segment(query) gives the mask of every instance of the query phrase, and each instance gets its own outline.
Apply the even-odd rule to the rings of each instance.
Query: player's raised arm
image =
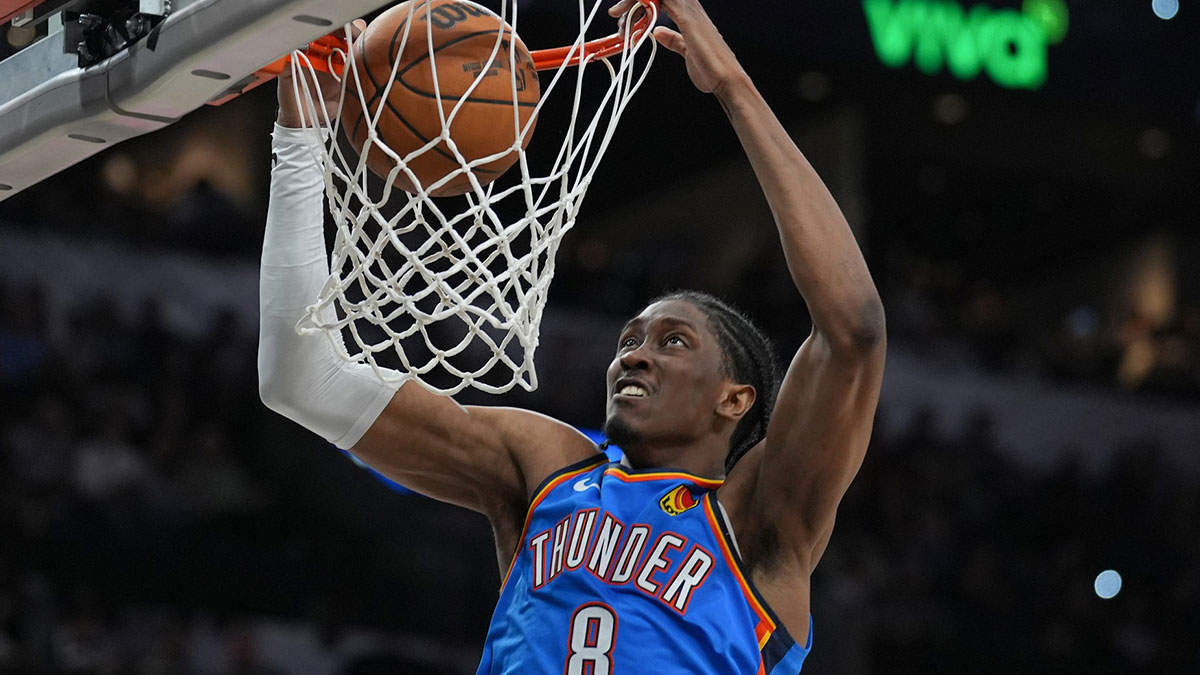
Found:
[[[286,74],[279,82],[280,110],[274,135],[270,203],[264,237],[260,283],[260,335],[259,356],[260,394],[266,405],[345,449],[392,479],[426,495],[488,514],[497,530],[499,550],[511,555],[520,526],[530,489],[546,474],[595,449],[581,434],[561,423],[526,411],[498,408],[467,408],[412,383],[397,387],[382,383],[367,365],[346,363],[339,358],[325,335],[300,336],[294,329],[330,273],[323,235],[324,180],[321,167],[305,141],[305,135],[316,134]],[[331,78],[321,75],[326,86],[321,102],[330,116],[337,116],[337,100]],[[554,449],[553,453],[539,452],[540,447]]]
[[[714,93],[727,114],[747,154],[774,215],[791,276],[807,304],[813,320],[813,331],[794,357],[785,375],[764,443],[752,450],[731,472],[729,482],[749,513],[738,519],[750,525],[769,519],[805,571],[811,571],[822,553],[833,525],[836,507],[863,460],[881,385],[886,340],[883,307],[855,238],[833,197],[770,109],[696,0],[661,0],[661,6],[678,24],[680,32],[661,27],[654,34],[665,47],[685,56],[689,76],[700,90]]]

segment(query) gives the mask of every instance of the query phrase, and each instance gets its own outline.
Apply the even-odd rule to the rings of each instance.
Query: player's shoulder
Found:
[[[579,458],[595,453],[597,447],[587,436],[572,426],[545,414],[514,407],[492,406],[465,406],[471,415],[488,421],[490,426],[506,440],[510,439],[524,444],[559,445],[579,454]]]
[[[488,421],[489,425],[500,435],[500,441],[511,454],[522,475],[527,498],[548,477],[564,468],[595,457],[600,452],[594,442],[576,428],[547,415],[515,407],[481,406],[468,408],[470,413]]]
[[[742,455],[728,471],[724,481],[718,491],[718,496],[723,506],[732,513],[745,514],[751,513],[757,490],[764,447],[764,443],[760,441]]]

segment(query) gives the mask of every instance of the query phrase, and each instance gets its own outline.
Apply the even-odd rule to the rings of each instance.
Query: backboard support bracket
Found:
[[[81,67],[65,26],[54,25],[47,36],[0,62],[0,201],[119,142],[159,129],[209,102],[223,97],[261,67],[358,17],[391,3],[387,0],[171,0],[140,0],[137,9],[155,8],[169,12],[154,29],[158,41],[151,50],[146,35],[131,41],[125,48],[93,64]]]

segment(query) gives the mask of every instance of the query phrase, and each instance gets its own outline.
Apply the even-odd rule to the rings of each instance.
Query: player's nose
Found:
[[[642,370],[648,369],[652,364],[651,356],[647,350],[645,341],[641,345],[634,349],[629,350],[621,354],[618,360],[623,371]]]

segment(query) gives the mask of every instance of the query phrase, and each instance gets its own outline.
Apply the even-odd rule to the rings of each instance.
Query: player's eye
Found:
[[[632,336],[626,336],[620,340],[619,345],[620,349],[626,349],[634,347],[637,345],[637,339]]]
[[[666,337],[663,344],[682,346],[686,347],[687,343],[680,334],[671,334]]]

